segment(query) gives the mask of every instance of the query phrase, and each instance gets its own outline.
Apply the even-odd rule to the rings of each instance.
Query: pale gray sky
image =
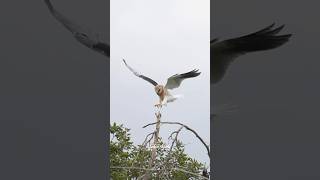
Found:
[[[187,72],[195,68],[200,69],[201,75],[193,79],[185,80],[182,84],[179,89],[172,91],[172,94],[182,94],[185,96],[174,103],[170,103],[162,111],[163,116],[162,121],[179,121],[195,129],[205,141],[209,144],[210,140],[210,111],[209,58],[210,20],[210,0],[204,0],[200,1],[192,0],[165,0],[161,1],[139,0],[111,0],[111,56],[110,85],[111,107],[110,112],[111,116],[110,121],[124,124],[126,127],[131,128],[131,132],[135,143],[141,143],[146,135],[151,132],[154,128],[142,129],[142,125],[155,121],[154,111],[155,112],[154,104],[159,100],[152,85],[145,81],[134,76],[123,64],[122,58],[126,59],[128,64],[141,73],[153,79],[159,83],[165,84],[168,77],[174,74]],[[205,149],[195,137],[195,136],[184,130],[180,137],[186,145],[187,152],[193,157],[209,165],[209,160]],[[161,129],[161,136],[166,140],[170,133],[179,127],[169,127],[164,125]]]

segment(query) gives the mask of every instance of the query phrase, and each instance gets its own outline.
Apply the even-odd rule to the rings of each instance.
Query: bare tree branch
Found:
[[[182,126],[176,131],[172,132],[168,138],[169,140],[172,139],[172,141],[168,154],[167,152],[167,156],[166,158],[161,166],[162,168],[163,166],[163,170],[159,172],[159,176],[162,176],[164,174],[169,179],[169,174],[165,174],[167,171],[165,170],[171,169],[173,168],[171,164],[170,166],[170,159],[172,156],[172,150],[174,146],[174,144],[176,144],[178,140],[178,136],[181,131],[183,128],[183,126]],[[175,135],[175,137],[172,136]]]
[[[144,147],[149,143],[150,143],[152,139],[155,134],[155,130],[154,132],[149,133],[146,137],[143,143],[142,142],[142,146],[144,146]],[[148,138],[151,134],[151,136],[148,140]]]
[[[161,118],[161,113],[159,110],[156,114],[155,112],[156,120],[156,129],[154,133],[153,140],[154,138],[154,143],[152,149],[150,162],[149,160],[149,168],[152,168],[154,165],[155,159],[156,161],[157,152],[157,148],[159,137],[160,128]],[[147,171],[143,178],[145,180],[146,180],[150,179],[151,175],[150,171]]]
[[[169,154],[170,154],[172,150],[174,145],[178,140],[178,136],[180,132],[183,128],[183,126],[182,126],[176,131],[175,131],[172,133],[171,134],[168,139],[170,139],[170,137],[173,141],[170,147]],[[176,134],[175,138],[173,140],[172,136],[175,134]]]
[[[192,129],[188,126],[179,122],[159,122],[162,124],[175,124],[183,126],[185,128],[193,133],[202,143],[205,147],[207,151],[207,153],[210,159],[210,151],[209,147],[204,141],[198,134],[195,130]],[[158,123],[150,123],[142,127],[145,128],[149,126],[157,124]]]

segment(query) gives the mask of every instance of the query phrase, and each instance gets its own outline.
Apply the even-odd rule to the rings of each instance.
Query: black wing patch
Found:
[[[103,42],[100,42],[97,37],[97,34],[92,34],[89,30],[85,29],[77,24],[73,22],[65,16],[56,10],[51,3],[50,0],[44,0],[50,12],[54,17],[57,21],[58,21],[67,29],[72,33],[76,40],[87,47],[108,57],[110,57],[110,48],[108,44]]]
[[[159,84],[150,78],[146,76],[142,75],[129,66],[123,58],[123,61],[127,68],[136,76],[145,80],[155,86],[156,86],[158,85]]]

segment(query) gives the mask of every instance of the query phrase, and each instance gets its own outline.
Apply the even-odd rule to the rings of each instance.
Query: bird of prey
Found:
[[[56,20],[60,22],[61,24],[73,34],[74,38],[87,47],[108,57],[110,57],[110,46],[106,43],[100,41],[99,38],[98,34],[93,33],[89,30],[84,28],[73,22],[65,16],[56,10],[51,3],[50,0],[44,0],[50,12]]]
[[[158,103],[154,106],[158,107],[162,107],[162,105],[166,105],[167,103],[175,101],[175,100],[181,96],[177,95],[171,95],[169,91],[169,89],[171,90],[179,87],[182,82],[184,79],[196,77],[200,75],[200,71],[199,73],[197,69],[195,69],[189,72],[181,74],[176,74],[168,78],[165,86],[159,84],[150,78],[139,73],[129,66],[123,58],[124,65],[125,64],[130,71],[136,76],[145,80],[153,85],[156,93],[159,97],[159,103]]]
[[[274,28],[275,23],[259,31],[237,38],[220,41],[218,39],[214,39],[210,41],[210,64],[211,72],[210,83],[213,84],[218,83],[222,79],[226,72],[228,67],[238,56],[251,52],[267,50],[273,49],[278,47],[284,44],[288,41],[292,34],[277,35],[284,27],[284,25],[280,26],[281,27]]]

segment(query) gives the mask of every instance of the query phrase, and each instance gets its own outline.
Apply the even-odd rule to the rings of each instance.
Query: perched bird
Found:
[[[44,0],[50,12],[54,17],[57,20],[67,29],[73,34],[74,38],[87,47],[108,57],[110,57],[110,46],[106,43],[100,41],[99,39],[99,35],[91,32],[90,30],[84,28],[73,22],[65,16],[56,10],[51,3],[50,0]]]
[[[171,95],[169,91],[168,92],[169,88],[171,90],[179,87],[181,83],[184,79],[196,77],[200,75],[200,71],[199,73],[198,70],[195,69],[189,72],[181,74],[176,74],[168,78],[165,86],[159,84],[150,78],[143,75],[139,73],[129,66],[123,58],[123,61],[124,63],[131,72],[138,77],[143,79],[152,84],[154,87],[156,93],[159,97],[159,103],[158,103],[154,106],[158,107],[162,107],[162,105],[166,105],[167,103],[175,101],[176,99],[180,97],[180,95]]]
[[[277,35],[284,27],[284,25],[276,28],[273,28],[275,24],[273,24],[261,30],[251,34],[236,38],[220,41],[218,39],[214,39],[210,41],[210,64],[211,72],[210,83],[213,84],[218,83],[222,79],[226,72],[228,67],[238,56],[251,52],[267,50],[276,48],[286,43],[292,35],[291,34],[281,35]]]

